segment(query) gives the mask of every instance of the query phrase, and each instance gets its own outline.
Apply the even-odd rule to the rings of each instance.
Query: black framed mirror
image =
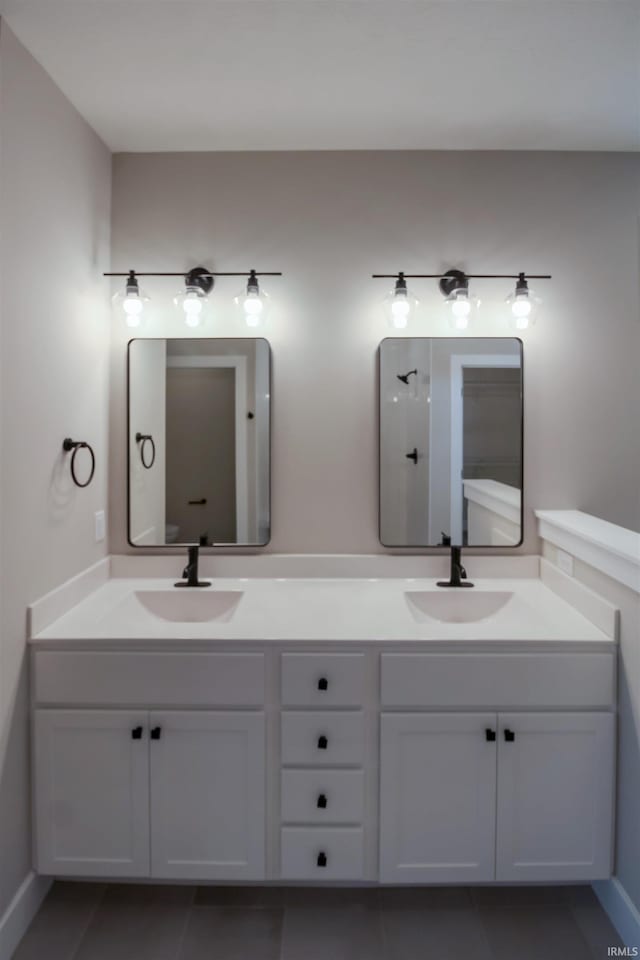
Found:
[[[402,338],[386,338],[379,346],[379,538],[386,547],[431,547],[452,545],[502,548],[520,546],[523,535],[523,345],[519,338]]]
[[[128,346],[128,541],[134,547],[173,547],[191,542],[206,546],[265,546],[270,538],[270,444],[271,357],[269,343],[263,338],[183,338],[161,339],[144,338],[131,340]]]

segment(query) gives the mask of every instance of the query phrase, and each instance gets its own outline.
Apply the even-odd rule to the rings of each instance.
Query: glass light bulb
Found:
[[[469,313],[460,314],[453,311],[450,320],[450,326],[456,330],[466,330],[469,325]]]
[[[123,301],[123,308],[125,315],[125,321],[128,327],[135,328],[141,325],[143,307],[143,301],[137,293],[135,294],[128,294]]]
[[[243,308],[247,326],[254,327],[259,325],[264,306],[262,299],[257,291],[250,291],[244,299]]]
[[[190,327],[195,327],[199,326],[201,319],[201,315],[203,307],[202,299],[195,291],[189,291],[183,301],[183,308],[185,316],[185,324]]]
[[[540,300],[528,286],[523,279],[516,286],[515,292],[505,299],[509,309],[508,318],[508,324],[513,330],[522,331],[532,327],[535,323]]]
[[[239,321],[244,322],[248,328],[265,327],[270,313],[271,301],[267,292],[260,286],[256,277],[250,276],[246,286],[236,296],[233,301],[235,306]]]
[[[527,318],[530,314],[532,309],[532,305],[528,294],[518,294],[514,299],[512,305],[512,312],[514,317],[519,318]]]
[[[471,305],[466,294],[458,294],[454,300],[452,301],[451,308],[453,316],[459,319],[463,319],[468,318],[471,311]]]
[[[113,296],[112,301],[117,308],[123,311],[126,325],[130,328],[137,328],[143,325],[144,321],[144,307],[149,298],[139,287],[135,276],[132,271],[125,285],[124,290],[119,291]]]
[[[406,285],[399,286],[397,283],[396,287],[385,297],[384,304],[387,319],[391,327],[395,329],[406,329],[413,313],[418,304],[417,300],[411,291],[407,289]]]

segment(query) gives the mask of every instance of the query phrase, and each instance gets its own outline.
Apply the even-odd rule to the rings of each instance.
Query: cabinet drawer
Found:
[[[156,706],[226,706],[235,707],[262,706],[264,702],[265,674],[263,653],[156,653],[38,651],[35,656],[34,681],[34,695],[36,703],[46,705],[94,705],[151,707]]]
[[[312,880],[354,880],[363,879],[363,830],[359,828],[292,828],[283,828],[281,835],[281,875],[283,879]]]
[[[281,791],[281,810],[283,822],[296,823],[360,823],[363,818],[364,792],[364,776],[362,771],[342,770],[284,770],[282,774]]]
[[[284,706],[340,707],[361,706],[363,702],[365,658],[363,654],[294,654],[282,654],[282,701]]]
[[[348,765],[357,766],[362,764],[364,755],[364,726],[362,713],[283,712],[282,717],[282,764],[287,765]]]
[[[615,704],[615,659],[611,654],[571,653],[463,654],[383,654],[381,658],[381,699],[383,707],[437,708],[446,707],[469,709],[488,707],[495,709],[555,708],[562,709],[586,708],[607,709]]]

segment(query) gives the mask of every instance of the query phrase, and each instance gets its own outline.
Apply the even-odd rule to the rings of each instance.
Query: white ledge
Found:
[[[539,536],[584,562],[640,594],[640,534],[577,510],[536,510]]]
[[[463,480],[464,494],[467,499],[474,502],[496,514],[505,518],[519,526],[521,518],[521,490],[500,482],[488,479]]]

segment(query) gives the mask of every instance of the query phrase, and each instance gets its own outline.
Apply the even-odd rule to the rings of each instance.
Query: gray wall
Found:
[[[182,270],[201,262],[221,270],[282,269],[286,276],[269,284],[274,301],[268,336],[273,346],[273,519],[271,552],[377,552],[377,470],[376,347],[389,332],[380,306],[388,285],[368,278],[373,271],[433,272],[456,264],[472,272],[552,272],[554,280],[537,285],[546,302],[535,328],[525,332],[525,553],[538,549],[532,507],[576,507],[632,529],[640,529],[639,324],[638,231],[640,156],[619,154],[412,152],[189,154],[121,154],[114,157],[113,269]],[[114,322],[111,412],[111,531],[113,552],[125,551],[125,328]],[[183,335],[186,329],[169,306],[176,282],[160,280],[146,284],[156,303],[148,335]],[[481,319],[469,335],[509,335],[497,311],[509,288],[486,280],[476,288],[483,301]],[[422,302],[422,321],[406,334],[449,335],[434,280],[412,283]],[[238,326],[229,305],[239,283],[220,279],[213,294],[217,315],[208,334],[237,335]]]
[[[0,244],[0,442],[1,468],[0,551],[1,609],[0,650],[0,917],[29,872],[31,863],[27,658],[25,644],[26,605],[104,556],[107,544],[94,541],[94,511],[105,506],[108,402],[108,287],[100,273],[108,268],[110,236],[110,153],[4,24],[0,23],[0,221],[2,225]],[[98,464],[93,485],[82,491],[72,486],[60,446],[65,435],[93,443]]]

